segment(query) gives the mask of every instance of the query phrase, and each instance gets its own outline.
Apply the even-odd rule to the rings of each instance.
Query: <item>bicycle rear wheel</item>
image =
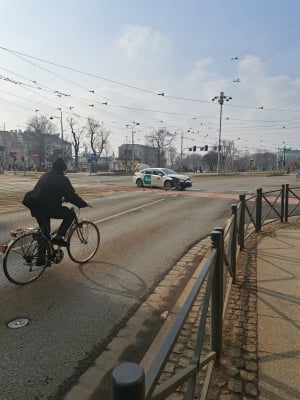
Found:
[[[4,273],[8,280],[14,284],[23,285],[30,283],[37,279],[44,271],[47,267],[50,253],[49,244],[47,238],[41,234],[37,233],[28,233],[19,237],[11,243],[7,249],[3,259],[3,267]]]
[[[68,253],[71,260],[77,263],[83,263],[89,261],[96,253],[98,249],[100,242],[100,233],[97,226],[93,222],[89,221],[83,221],[73,227],[69,235],[67,240],[69,244],[67,248]]]

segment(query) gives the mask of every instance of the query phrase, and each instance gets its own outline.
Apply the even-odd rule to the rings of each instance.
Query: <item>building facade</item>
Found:
[[[72,157],[72,144],[66,141],[62,141],[58,134],[39,134],[27,131],[23,132],[20,130],[16,130],[12,131],[0,131],[0,166],[2,170],[18,169],[22,170],[47,169],[48,164],[52,164],[53,160],[61,156],[65,157],[66,161]]]
[[[136,170],[137,165],[143,163],[141,164],[146,164],[150,166],[156,166],[157,158],[155,153],[155,149],[149,146],[137,144],[122,144],[119,148],[118,160],[119,170],[132,171]]]

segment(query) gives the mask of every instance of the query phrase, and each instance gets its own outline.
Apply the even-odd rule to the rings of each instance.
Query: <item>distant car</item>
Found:
[[[300,172],[299,170],[296,174],[296,178],[299,179],[300,177]]]
[[[166,168],[147,168],[135,173],[133,177],[133,182],[139,187],[154,187],[165,188],[166,190],[175,189],[184,190],[187,188],[192,187],[192,181],[188,176],[179,174],[173,170]]]

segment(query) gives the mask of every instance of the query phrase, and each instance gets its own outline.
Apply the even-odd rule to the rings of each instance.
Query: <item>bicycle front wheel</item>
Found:
[[[84,263],[90,260],[96,253],[98,249],[100,242],[100,233],[98,228],[93,222],[89,221],[83,221],[73,227],[69,234],[67,251],[71,260],[77,263]]]
[[[14,284],[23,285],[30,283],[37,279],[44,271],[47,267],[50,253],[49,244],[47,238],[41,234],[37,233],[28,233],[19,237],[9,245],[3,259],[3,267],[4,273],[8,280]]]

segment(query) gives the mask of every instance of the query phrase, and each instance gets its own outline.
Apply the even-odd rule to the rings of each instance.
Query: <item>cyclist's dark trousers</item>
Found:
[[[62,207],[57,207],[51,210],[47,210],[44,215],[39,214],[35,216],[40,228],[42,232],[46,237],[50,238],[51,227],[50,222],[50,218],[57,219],[62,219],[62,222],[57,231],[57,235],[64,236],[69,228],[73,221],[75,216],[74,211],[67,207],[61,206]]]

